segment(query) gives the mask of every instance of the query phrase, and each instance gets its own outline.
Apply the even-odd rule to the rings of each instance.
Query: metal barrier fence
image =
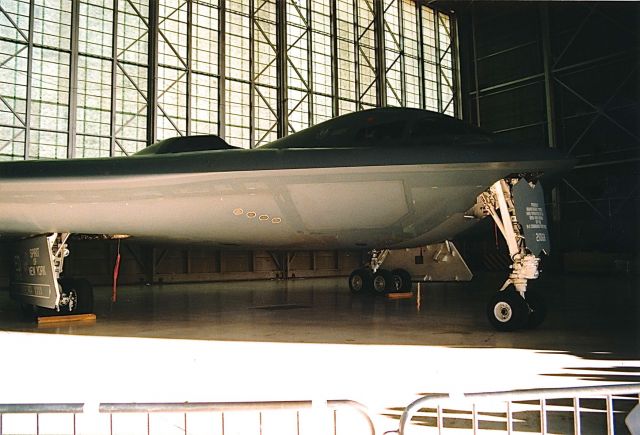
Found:
[[[239,434],[246,435],[290,434],[297,435],[322,433],[338,435],[367,434],[375,435],[374,425],[365,406],[357,402],[348,400],[331,400],[319,402],[305,401],[179,403],[130,403],[72,404],[0,404],[0,435],[26,434],[30,435],[61,434],[77,435],[84,434],[116,435],[121,434],[186,434],[193,435],[201,433],[225,435]]]
[[[404,411],[400,419],[398,431],[388,432],[403,435],[410,433],[442,433],[450,429],[464,429],[475,434],[485,430],[507,433],[523,432],[547,434],[548,433],[601,434],[630,433],[624,420],[634,408],[640,404],[640,384],[625,384],[623,385],[570,388],[537,389],[452,395],[448,394],[437,394],[424,396],[411,403]]]

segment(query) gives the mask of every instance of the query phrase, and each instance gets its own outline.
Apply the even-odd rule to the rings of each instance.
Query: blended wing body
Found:
[[[353,113],[326,122],[252,150],[233,148],[217,137],[179,138],[161,142],[131,157],[45,161],[0,162],[0,232],[8,234],[38,234],[60,232],[95,234],[124,234],[145,239],[206,242],[214,245],[250,248],[394,248],[419,246],[451,238],[471,224],[463,215],[494,182],[512,174],[551,174],[568,169],[568,162],[550,149],[524,149],[499,142],[494,136],[449,117],[424,110],[386,108]]]

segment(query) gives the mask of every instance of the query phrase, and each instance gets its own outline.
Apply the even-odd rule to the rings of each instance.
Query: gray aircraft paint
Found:
[[[223,247],[300,249],[321,248],[389,248],[414,247],[451,238],[472,223],[462,215],[475,203],[477,196],[497,180],[511,174],[530,173],[553,175],[567,170],[572,165],[555,150],[507,145],[472,134],[470,140],[442,137],[449,145],[418,146],[407,128],[378,140],[358,136],[358,131],[370,132],[372,114],[384,120],[437,115],[409,109],[375,109],[337,118],[254,150],[231,149],[170,154],[154,154],[117,158],[6,162],[0,163],[0,223],[3,233],[32,234],[59,232],[98,234],[127,234],[144,239],[204,242]]]

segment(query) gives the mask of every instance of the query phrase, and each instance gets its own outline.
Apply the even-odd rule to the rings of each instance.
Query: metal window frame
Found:
[[[142,11],[132,0],[112,0],[111,51],[109,55],[79,53],[80,13],[80,0],[72,0],[69,50],[55,49],[69,54],[68,122],[65,131],[67,135],[66,158],[77,157],[78,91],[76,84],[80,74],[79,63],[80,56],[98,58],[111,63],[110,80],[109,155],[114,156],[121,151],[127,154],[123,141],[139,139],[118,136],[131,123],[139,124],[144,115],[146,129],[144,142],[149,145],[158,140],[159,116],[166,118],[179,134],[193,134],[194,80],[194,48],[195,0],[181,0],[172,11],[187,9],[186,36],[186,54],[181,55],[170,35],[165,35],[159,25],[168,17],[160,17],[160,6],[158,1],[148,2],[148,10]],[[385,13],[383,0],[367,0],[366,5],[358,0],[348,1],[352,23],[353,82],[355,86],[354,98],[342,98],[340,94],[338,21],[338,0],[330,0],[328,22],[322,14],[322,26],[329,25],[330,35],[322,30],[330,57],[330,94],[325,90],[316,93],[314,75],[314,14],[312,0],[306,0],[305,27],[302,34],[307,55],[305,72],[298,71],[304,84],[301,101],[308,105],[307,124],[312,126],[318,112],[315,95],[321,95],[331,101],[331,115],[340,115],[340,100],[355,104],[356,110],[372,107],[371,92],[376,92],[375,104],[382,107],[387,104],[387,71],[385,57]],[[276,104],[271,108],[271,98],[265,98],[260,93],[255,61],[257,57],[256,0],[251,0],[249,14],[250,71],[249,86],[249,118],[250,148],[260,144],[262,140],[256,136],[258,99],[262,98],[275,116],[274,130],[280,138],[292,132],[289,120],[298,107],[288,107],[290,94],[287,72],[289,68],[297,68],[287,51],[292,47],[287,39],[288,7],[295,7],[287,1],[273,1],[275,13]],[[218,30],[217,73],[211,75],[217,79],[217,115],[211,110],[212,115],[217,116],[217,133],[224,139],[227,134],[226,122],[227,86],[226,68],[227,12],[226,0],[217,0]],[[160,69],[158,47],[161,39],[180,62],[176,68],[182,72],[164,88],[160,89],[158,73]],[[425,9],[436,10],[418,2],[415,6],[418,50],[420,105],[425,108],[424,40],[422,18]],[[48,48],[34,42],[35,0],[29,0],[29,30],[17,28],[26,45],[13,56],[26,50],[27,76],[32,77],[35,48]],[[186,79],[186,105],[179,108],[181,126],[162,106],[161,98],[171,87]],[[124,75],[126,89],[135,89],[140,110],[117,124],[119,88],[118,81]],[[24,152],[21,158],[29,159],[32,146],[33,80],[27,80],[24,125]],[[126,46],[119,47],[119,29],[122,25],[121,15],[127,6],[128,14],[135,14],[141,19],[140,34]],[[401,30],[399,59],[401,72],[400,103],[404,106],[407,101],[406,64]],[[135,44],[140,44],[143,37],[147,47],[145,64],[121,57]],[[403,30],[403,0],[396,0],[392,6],[398,9],[399,27]],[[130,65],[146,75],[146,83],[140,85],[141,77],[126,67]],[[370,32],[372,47],[362,39]],[[366,20],[360,16],[364,7],[367,12]],[[443,107],[442,96],[439,91],[439,108]],[[11,17],[0,7],[0,11],[12,22]],[[454,75],[459,72],[454,59]],[[454,86],[454,94],[459,94],[459,86]],[[454,49],[458,41],[450,41]],[[460,105],[456,98],[456,114]],[[437,75],[440,81],[441,70]]]

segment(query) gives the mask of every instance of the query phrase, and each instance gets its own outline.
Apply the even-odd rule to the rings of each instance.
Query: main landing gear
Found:
[[[377,251],[373,250],[370,254],[371,256],[368,267],[364,267],[353,271],[349,278],[349,288],[353,294],[373,293],[377,295],[383,295],[393,292],[406,292],[411,290],[412,286],[411,276],[408,271],[401,269],[395,269],[390,271],[386,269],[382,269],[381,266],[389,252],[388,250]]]
[[[538,278],[539,272],[540,252],[549,252],[549,245],[543,196],[541,186],[530,183],[526,179],[509,178],[497,182],[486,192],[480,196],[481,203],[494,220],[496,225],[505,239],[513,262],[510,275],[500,290],[489,302],[486,310],[489,321],[494,328],[500,331],[511,331],[523,328],[535,328],[543,322],[546,316],[546,304],[539,291],[527,289],[528,280]],[[516,192],[518,197],[514,199]]]
[[[42,235],[21,240],[15,243],[13,256],[14,264],[10,288],[12,297],[21,303],[23,314],[30,317],[35,315],[48,316],[79,314],[89,314],[93,312],[93,290],[88,280],[66,277],[62,276],[64,261],[69,254],[68,243],[69,233],[56,233],[49,235]]]

